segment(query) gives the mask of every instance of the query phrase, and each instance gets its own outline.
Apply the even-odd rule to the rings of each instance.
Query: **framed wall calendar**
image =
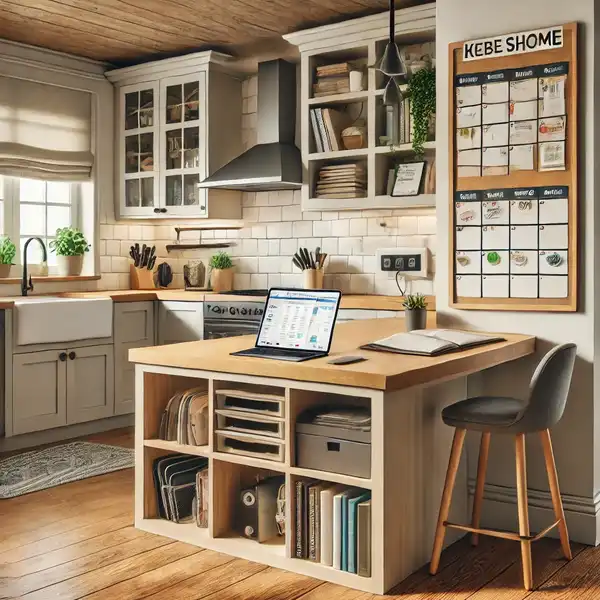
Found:
[[[451,125],[449,151],[453,166],[450,176],[450,306],[461,309],[551,311],[577,311],[578,249],[577,81],[577,23],[450,44],[450,92],[452,100],[449,117]]]

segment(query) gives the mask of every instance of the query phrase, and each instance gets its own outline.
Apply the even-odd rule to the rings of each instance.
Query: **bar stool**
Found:
[[[446,528],[450,527],[472,533],[472,545],[477,545],[479,534],[520,541],[521,549],[524,587],[527,591],[532,589],[531,543],[543,537],[554,528],[558,526],[562,550],[567,561],[572,559],[567,528],[559,487],[549,428],[555,425],[563,415],[571,380],[576,354],[576,345],[564,344],[551,349],[540,362],[531,379],[529,397],[527,401],[506,397],[481,396],[460,401],[445,408],[441,413],[444,423],[455,428],[451,452],[440,507],[429,572],[434,576],[438,570]],[[515,435],[517,498],[518,507],[519,533],[480,529],[479,525],[490,439],[492,433]],[[525,435],[529,433],[538,433],[541,439],[556,522],[532,537],[529,526],[525,450]],[[466,526],[447,522],[451,500],[465,435],[467,430],[481,431],[481,436],[476,487],[474,497],[471,526]]]

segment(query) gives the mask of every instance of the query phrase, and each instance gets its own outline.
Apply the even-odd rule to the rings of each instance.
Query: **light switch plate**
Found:
[[[379,271],[396,274],[399,273],[405,277],[422,278],[426,278],[428,274],[429,260],[429,250],[425,247],[398,247],[394,248],[385,248],[377,250],[377,267]]]

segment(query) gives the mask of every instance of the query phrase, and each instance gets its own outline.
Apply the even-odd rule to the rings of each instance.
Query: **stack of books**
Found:
[[[344,149],[341,138],[341,134],[344,129],[350,125],[352,120],[349,115],[339,110],[328,108],[316,108],[310,110],[310,118],[316,147],[318,152],[323,152],[338,151]]]
[[[316,68],[316,82],[313,86],[313,93],[314,97],[320,97],[342,93],[346,93],[350,91],[349,78],[349,74],[352,67],[351,63],[343,62],[342,63],[320,66]]]
[[[295,520],[295,557],[309,560],[330,566],[337,569],[367,577],[371,577],[371,491],[310,479],[296,480],[294,493],[296,503]]]
[[[315,198],[333,199],[340,198],[342,199],[366,197],[367,193],[366,188],[367,183],[366,178],[366,169],[363,163],[346,163],[340,164],[326,165],[320,169],[315,192]]]

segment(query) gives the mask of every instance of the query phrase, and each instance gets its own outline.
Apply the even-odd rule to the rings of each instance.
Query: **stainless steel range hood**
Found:
[[[217,188],[250,191],[259,191],[299,189],[301,185],[302,175],[301,153],[294,143],[296,112],[296,65],[279,59],[260,63],[258,69],[257,144],[218,170],[198,185],[204,188]]]

